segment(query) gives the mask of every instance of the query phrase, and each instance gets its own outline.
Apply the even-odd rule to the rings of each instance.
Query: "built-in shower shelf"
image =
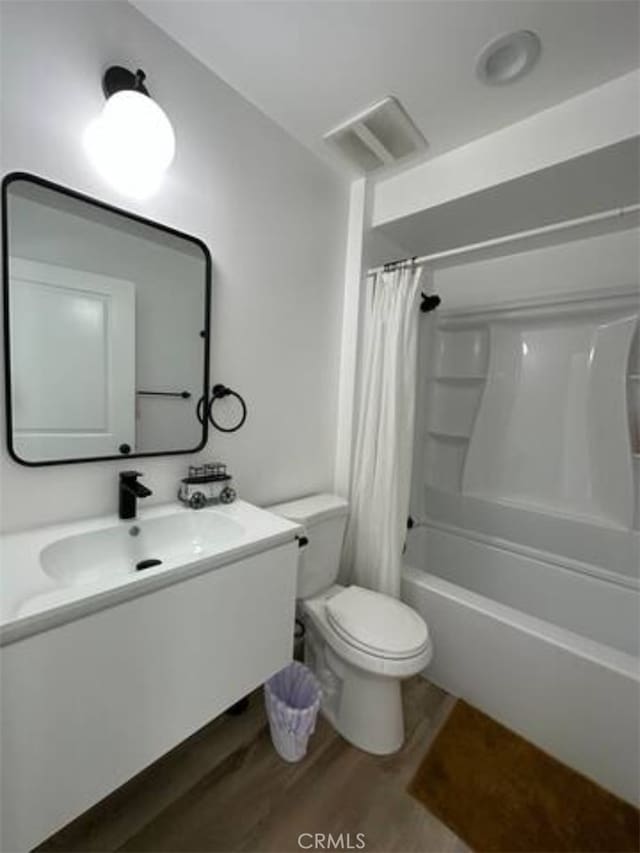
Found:
[[[627,378],[630,380],[635,381],[640,381],[640,374],[634,373],[632,374],[628,374]]]
[[[437,440],[459,442],[468,442],[471,436],[458,433],[445,431],[433,430],[429,429],[428,432],[429,436]]]

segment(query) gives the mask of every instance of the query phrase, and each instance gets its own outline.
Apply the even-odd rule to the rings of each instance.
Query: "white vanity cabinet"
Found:
[[[266,680],[291,660],[298,547],[293,526],[274,543],[245,557],[207,569],[8,643],[1,648],[2,820],[2,851],[29,850],[100,800]]]

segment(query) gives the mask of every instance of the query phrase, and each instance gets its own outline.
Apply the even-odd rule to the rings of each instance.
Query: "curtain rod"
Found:
[[[367,273],[367,277],[406,265],[410,267],[419,267],[435,261],[507,244],[532,237],[540,236],[597,222],[624,216],[640,211],[640,203],[623,207],[553,224],[519,232],[456,248],[418,257],[404,259],[370,269]]]

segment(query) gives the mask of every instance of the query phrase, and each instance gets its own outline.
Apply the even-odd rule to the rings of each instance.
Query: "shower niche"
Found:
[[[425,392],[425,483],[428,488],[621,529],[638,527],[640,468],[640,381],[637,295],[629,293],[616,296],[566,299],[466,311],[442,312],[435,326]]]
[[[489,360],[489,327],[485,322],[471,323],[462,320],[458,323],[442,322],[437,327],[434,345],[433,370],[427,377],[427,412],[425,438],[426,444],[426,467],[428,484],[443,491],[460,491],[465,460],[477,412],[486,380]]]

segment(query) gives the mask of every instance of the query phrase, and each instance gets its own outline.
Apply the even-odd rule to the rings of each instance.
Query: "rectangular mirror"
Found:
[[[208,392],[208,370],[211,258],[205,245],[197,239],[120,210],[31,175],[14,172],[3,181],[3,272],[7,438],[11,457],[25,465],[41,465],[140,456],[196,452],[206,444],[207,426],[198,417],[198,402]]]

